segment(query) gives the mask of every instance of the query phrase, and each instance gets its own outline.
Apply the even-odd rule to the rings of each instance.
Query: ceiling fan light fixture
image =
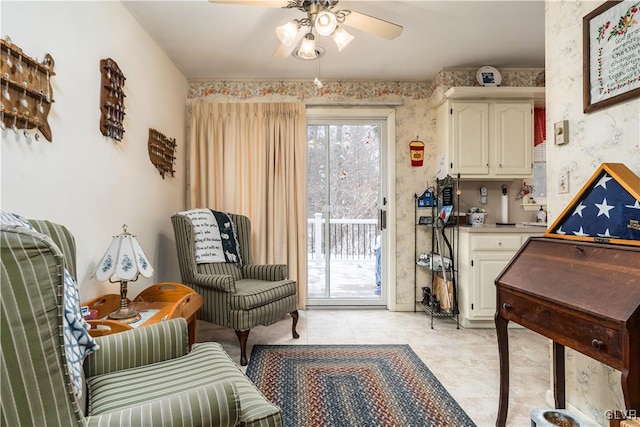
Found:
[[[301,27],[298,20],[293,20],[283,25],[277,27],[276,30],[277,35],[281,42],[287,46],[291,46],[293,43]]]
[[[316,58],[317,56],[315,39],[312,33],[308,32],[305,36],[297,53],[297,55],[299,58],[311,60]]]
[[[318,34],[324,36],[328,36],[333,33],[337,26],[337,19],[335,14],[326,10],[324,10],[318,14],[315,20],[315,27]]]
[[[355,37],[349,33],[341,27],[337,27],[333,33],[331,34],[333,39],[337,46],[339,51],[342,51]]]

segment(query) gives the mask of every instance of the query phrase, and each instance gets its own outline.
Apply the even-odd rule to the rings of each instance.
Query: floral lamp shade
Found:
[[[109,247],[99,263],[94,274],[97,280],[102,281],[135,281],[140,273],[143,277],[151,277],[154,271],[149,261],[135,236],[127,232],[127,226],[124,224],[122,233],[114,237]]]
[[[113,240],[95,270],[94,275],[99,281],[109,281],[113,283],[120,282],[120,309],[112,313],[107,316],[111,319],[127,323],[137,322],[141,317],[138,311],[129,306],[127,298],[127,282],[137,280],[138,276],[151,277],[154,271],[148,259],[134,235],[127,232],[127,226],[123,224],[123,233],[113,237]]]

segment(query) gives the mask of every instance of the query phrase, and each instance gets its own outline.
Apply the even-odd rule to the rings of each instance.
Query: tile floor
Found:
[[[434,319],[434,330],[430,329],[430,318],[424,313],[391,312],[384,310],[344,310],[310,309],[301,312],[297,329],[301,337],[295,341],[290,335],[291,319],[288,315],[277,323],[268,327],[259,326],[250,331],[247,351],[249,355],[254,344],[409,344],[449,392],[479,427],[494,426],[497,412],[499,389],[499,367],[495,329],[456,329],[452,319]],[[516,328],[509,330],[511,373],[511,393],[507,425],[515,427],[530,427],[530,409],[547,407],[544,395],[549,388],[550,376],[549,343],[547,339],[526,329]],[[239,363],[239,346],[234,332],[199,320],[198,325],[198,341],[219,341],[233,359]]]

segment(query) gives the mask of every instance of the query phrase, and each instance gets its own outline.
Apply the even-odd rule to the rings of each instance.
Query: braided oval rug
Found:
[[[268,399],[283,410],[284,427],[334,426],[339,427],[356,426],[363,427],[384,426],[447,427],[475,427],[474,423],[408,345],[255,345],[246,373]]]

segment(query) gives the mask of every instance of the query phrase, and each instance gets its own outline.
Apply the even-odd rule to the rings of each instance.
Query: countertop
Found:
[[[485,224],[482,226],[472,226],[462,225],[458,228],[461,232],[478,233],[537,233],[542,234],[547,230],[547,226],[530,225],[527,223],[518,223],[514,226],[508,226],[492,224]]]

